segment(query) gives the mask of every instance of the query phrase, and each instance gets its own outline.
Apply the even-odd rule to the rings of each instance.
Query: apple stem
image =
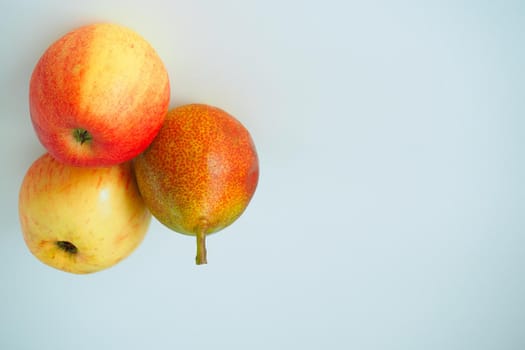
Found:
[[[81,145],[88,141],[90,141],[92,138],[91,134],[86,130],[81,128],[78,128],[74,130],[73,135],[76,141],[80,143]]]
[[[205,241],[206,235],[206,225],[201,225],[198,229],[196,233],[197,246],[196,263],[197,265],[206,264],[207,264],[207,254]]]
[[[70,242],[66,241],[57,241],[56,244],[59,248],[70,254],[74,255],[78,253],[78,250],[76,246]]]

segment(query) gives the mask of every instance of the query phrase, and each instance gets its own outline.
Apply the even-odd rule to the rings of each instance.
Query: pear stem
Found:
[[[206,228],[207,227],[203,226],[198,228],[198,230],[196,234],[197,248],[196,259],[196,264],[198,265],[207,264],[207,254],[205,241],[206,235]]]

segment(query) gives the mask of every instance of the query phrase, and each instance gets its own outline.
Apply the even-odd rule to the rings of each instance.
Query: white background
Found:
[[[525,8],[522,1],[234,1],[3,1],[0,5],[0,140],[1,172],[0,291],[0,349],[242,349],[525,349],[525,168],[524,164],[525,98]],[[172,91],[171,107],[191,102],[211,103],[234,114],[251,131],[260,157],[261,175],[258,190],[244,215],[230,227],[208,238],[209,265],[194,266],[195,243],[192,238],[173,233],[156,221],[136,253],[113,268],[93,275],[76,276],[55,270],[36,261],[24,245],[18,221],[17,202],[19,186],[28,167],[43,151],[31,126],[28,108],[28,82],[34,65],[48,45],[74,27],[98,21],[111,21],[131,27],[151,42],[169,69]]]

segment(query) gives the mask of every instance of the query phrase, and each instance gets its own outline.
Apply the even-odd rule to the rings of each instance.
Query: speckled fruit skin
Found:
[[[148,42],[131,29],[111,23],[96,23],[75,29],[52,44],[44,53],[37,63],[31,76],[29,96],[31,118],[36,134],[48,152],[63,163],[79,166],[108,166],[128,161],[146,149],[160,129],[169,106],[170,90],[168,74],[163,62]],[[74,135],[76,130],[86,131],[89,139],[79,141]]]
[[[203,104],[191,104],[172,109],[168,114],[161,130],[148,149],[136,158],[133,163],[140,192],[153,215],[163,224],[177,232],[189,235],[208,234],[219,231],[234,222],[244,211],[251,199],[257,186],[259,175],[258,159],[254,144],[248,131],[239,121],[221,109]]]
[[[19,191],[19,216],[24,240],[32,254],[42,262],[57,269],[78,274],[93,273],[113,266],[131,254],[143,240],[151,220],[151,215],[139,193],[130,162],[124,163],[110,167],[76,167],[62,164],[47,153],[36,160],[27,171]],[[68,242],[78,249],[74,254],[60,247],[59,242]]]

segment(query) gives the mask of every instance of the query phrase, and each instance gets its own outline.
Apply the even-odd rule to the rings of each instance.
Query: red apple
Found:
[[[152,46],[142,37],[130,29],[115,24],[97,23],[73,30],[52,44],[45,52],[38,62],[31,77],[29,94],[31,119],[38,138],[51,155],[63,163],[78,166],[110,166],[130,160],[147,148],[160,129],[168,109],[170,94],[168,73],[162,61]]]

